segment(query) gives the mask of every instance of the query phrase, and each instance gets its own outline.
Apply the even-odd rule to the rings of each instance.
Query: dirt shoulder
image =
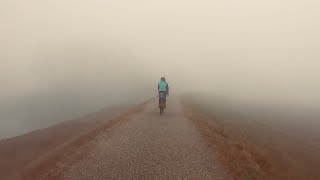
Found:
[[[230,174],[232,174],[234,178],[239,180],[246,179],[250,180],[251,179],[288,179],[293,180],[310,179],[317,179],[319,175],[315,173],[311,174],[302,167],[305,161],[298,161],[299,158],[303,158],[303,153],[295,155],[301,157],[294,157],[287,153],[285,148],[283,148],[284,152],[280,151],[278,147],[287,146],[287,150],[291,148],[290,144],[286,141],[293,141],[289,139],[285,140],[280,134],[272,134],[273,140],[267,142],[269,143],[260,143],[265,141],[257,142],[256,138],[250,138],[254,136],[259,136],[259,134],[253,134],[248,128],[247,134],[239,133],[235,127],[230,127],[222,122],[211,114],[198,107],[198,104],[194,104],[190,101],[186,100],[181,100],[184,107],[185,116],[191,119],[197,129],[208,144],[210,146],[218,153],[219,159],[228,169]],[[250,128],[255,128],[255,124],[252,124]],[[303,148],[301,148],[298,152],[303,152]],[[274,132],[270,128],[270,133]],[[282,144],[282,146],[277,146],[278,144]],[[262,139],[266,137],[259,137]]]
[[[67,156],[66,152],[73,148],[77,148],[82,143],[94,136],[101,131],[125,119],[129,114],[142,110],[144,103],[134,107],[110,108],[101,110],[101,111],[74,120],[61,123],[55,126],[44,129],[34,131],[30,133],[20,136],[0,141],[0,174],[2,179],[10,180],[13,179],[27,179],[36,175],[49,166],[56,166],[52,163],[55,158],[60,158],[63,154]]]

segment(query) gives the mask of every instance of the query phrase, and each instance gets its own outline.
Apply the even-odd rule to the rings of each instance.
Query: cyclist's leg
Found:
[[[161,100],[161,92],[159,92],[159,103],[158,107],[160,108]]]

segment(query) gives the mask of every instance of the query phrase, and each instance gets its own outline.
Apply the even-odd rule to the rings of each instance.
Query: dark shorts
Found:
[[[166,92],[159,92],[159,99],[166,99]]]

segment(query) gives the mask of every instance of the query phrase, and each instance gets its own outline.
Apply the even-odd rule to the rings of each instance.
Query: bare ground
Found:
[[[150,179],[228,179],[251,180],[265,179],[280,180],[284,179],[297,180],[313,180],[320,179],[318,171],[319,161],[317,148],[310,148],[306,151],[308,144],[286,136],[267,127],[251,123],[252,129],[241,133],[235,129],[242,126],[221,123],[222,121],[201,110],[193,104],[183,101],[183,107],[179,102],[179,98],[173,98],[169,103],[164,116],[159,117],[156,101],[150,101],[125,111],[121,110],[113,110],[113,113],[103,111],[78,119],[77,123],[73,122],[63,123],[52,128],[37,131],[27,135],[6,140],[0,142],[0,171],[1,179],[26,179],[30,180],[45,179],[53,180],[58,179]]]
[[[183,102],[186,116],[192,120],[195,126],[209,145],[213,148],[218,155],[220,162],[224,164],[235,179],[251,179],[294,180],[315,180],[320,179],[320,174],[317,170],[320,164],[319,155],[319,149],[313,144],[319,144],[316,142],[300,141],[294,136],[288,136],[285,130],[281,131],[277,131],[271,127],[255,122],[250,122],[250,124],[246,124],[240,121],[231,123],[231,124],[215,117],[209,112],[198,107],[199,106],[187,100]]]
[[[62,144],[61,143],[53,150],[43,149],[49,152],[31,156],[24,166],[18,167],[10,166],[17,169],[11,169],[11,175],[14,171],[14,176],[5,176],[14,179],[28,179],[32,180],[43,179],[88,179],[92,180],[97,179],[218,179],[233,179],[219,161],[215,153],[194,125],[191,120],[185,117],[183,110],[178,98],[172,98],[168,103],[168,108],[165,112],[164,116],[159,116],[156,100],[138,106],[107,121],[101,121],[98,126],[75,138],[73,138]],[[11,148],[17,154],[24,151],[17,148],[12,145]],[[1,166],[6,167],[4,160]],[[57,134],[49,134],[55,138]],[[38,140],[35,135],[32,139]],[[28,142],[33,142],[31,138]]]
[[[52,127],[34,131],[24,135],[0,141],[0,171],[1,179],[21,179],[21,176],[24,171],[42,161],[46,157],[47,157],[66,146],[75,141],[79,138],[88,134],[100,127],[101,125],[108,124],[113,120],[117,118],[124,113],[128,111],[129,108],[125,107],[113,108],[104,109],[95,113],[87,115],[87,116],[70,121],[59,124]]]

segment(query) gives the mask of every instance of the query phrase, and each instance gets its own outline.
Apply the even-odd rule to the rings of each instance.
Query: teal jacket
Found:
[[[158,84],[158,91],[161,92],[167,92],[168,94],[169,88],[168,83],[164,81],[160,81]]]

